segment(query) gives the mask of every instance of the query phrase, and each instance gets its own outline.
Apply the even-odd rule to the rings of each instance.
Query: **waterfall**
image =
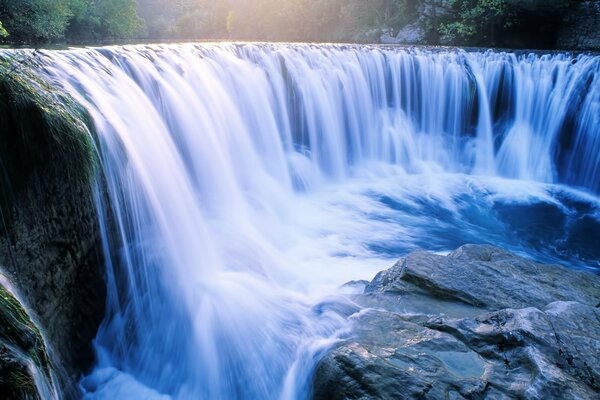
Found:
[[[68,92],[89,110],[95,125],[106,193],[98,186],[97,201],[108,262],[108,311],[96,338],[97,366],[80,384],[89,398],[260,399],[309,398],[311,375],[322,353],[347,336],[355,307],[340,294],[339,286],[348,280],[369,278],[405,252],[416,249],[447,251],[464,242],[490,242],[545,259],[567,261],[578,267],[598,268],[598,247],[588,234],[600,226],[598,194],[600,187],[600,57],[564,54],[542,55],[358,46],[241,44],[183,44],[75,49],[39,52],[40,72]]]

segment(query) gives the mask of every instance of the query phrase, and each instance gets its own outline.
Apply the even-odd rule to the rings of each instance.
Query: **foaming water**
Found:
[[[41,52],[41,72],[87,107],[95,122],[108,201],[99,191],[97,200],[108,260],[108,312],[96,338],[97,368],[80,383],[88,398],[214,398],[231,399],[308,398],[312,371],[323,352],[348,335],[347,319],[357,308],[336,294],[339,285],[352,279],[367,279],[409,251],[423,249],[444,252],[468,242],[496,244],[543,261],[562,262],[574,267],[597,269],[600,256],[599,174],[600,152],[598,105],[600,101],[600,61],[598,57],[561,54],[546,56],[345,46],[219,44],[138,46]]]

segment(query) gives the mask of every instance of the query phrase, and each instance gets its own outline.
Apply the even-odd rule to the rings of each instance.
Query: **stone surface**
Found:
[[[23,295],[27,303],[34,311],[69,378],[74,381],[78,379],[81,371],[91,365],[93,358],[91,343],[104,314],[105,288],[102,273],[102,256],[94,205],[91,199],[91,188],[80,187],[67,172],[58,167],[46,169],[42,175],[33,175],[24,194],[15,202],[11,212],[11,224],[8,235],[0,236],[0,264],[14,284]]]
[[[364,294],[351,297],[364,308],[350,318],[354,329],[351,337],[327,354],[319,365],[314,382],[314,399],[407,399],[412,398],[443,399],[478,398],[571,399],[596,399],[600,391],[600,277],[554,265],[541,265],[490,246],[466,245],[446,257],[428,253],[415,253],[400,261],[392,268],[377,275],[366,288]]]
[[[573,9],[565,15],[558,33],[557,48],[562,49],[585,50],[600,50],[600,0],[593,0],[591,1],[584,1],[574,5]]]
[[[414,22],[416,23],[409,24],[403,27],[395,36],[391,36],[386,33],[380,37],[380,42],[383,44],[421,44],[426,42],[426,33],[422,26],[421,22]]]
[[[53,369],[44,339],[38,327],[20,301],[11,290],[6,279],[0,274],[0,399],[37,399],[42,400],[58,398],[58,394],[56,390]]]
[[[92,183],[93,163],[90,134],[85,125],[85,115],[72,100],[46,84],[24,67],[12,67],[13,61],[0,60],[0,93],[0,185],[0,269],[4,271],[40,324],[58,365],[63,369],[58,375],[67,397],[75,397],[76,382],[93,361],[94,355],[91,343],[104,314],[105,297],[104,268],[98,222],[94,204]]]

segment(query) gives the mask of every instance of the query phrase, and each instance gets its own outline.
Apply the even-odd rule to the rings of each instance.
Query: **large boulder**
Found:
[[[54,370],[45,340],[39,328],[25,307],[15,294],[4,276],[0,274],[0,398],[7,399],[18,399],[49,400],[58,398],[58,392],[55,383]]]
[[[26,64],[22,59],[0,58],[0,188],[0,267],[22,295],[39,322],[59,365],[65,369],[59,376],[67,397],[76,397],[76,382],[94,360],[92,341],[104,315],[105,293],[103,254],[94,199],[93,179],[95,166],[93,149],[94,143],[90,133],[87,114],[73,100],[45,82],[24,65],[36,63],[32,54]]]
[[[380,41],[383,44],[421,44],[426,42],[426,34],[425,30],[420,22],[414,22],[403,27],[395,36],[391,36],[389,33],[385,33],[381,36]]]
[[[319,365],[314,382],[315,399],[494,398],[526,398],[595,399],[600,390],[600,277],[590,273],[571,270],[560,266],[539,264],[491,246],[466,245],[447,256],[424,253],[415,253],[400,261],[392,268],[379,274],[367,285],[364,293],[352,299],[364,308],[350,319],[354,328],[352,337],[327,354]]]
[[[450,17],[454,12],[453,7],[454,3],[450,0],[428,0],[420,2],[417,8],[416,16],[416,20],[407,24],[398,31],[395,35],[391,35],[386,31],[380,38],[380,43],[385,44],[396,44],[419,45],[428,44],[436,42],[437,32],[437,24],[442,20]]]

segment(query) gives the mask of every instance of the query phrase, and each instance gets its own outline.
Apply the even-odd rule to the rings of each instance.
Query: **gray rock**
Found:
[[[560,266],[538,264],[491,246],[467,245],[445,257],[428,253],[415,253],[400,261],[392,268],[377,275],[362,295],[353,296],[353,300],[365,308],[350,318],[354,328],[352,337],[327,354],[318,367],[314,383],[314,399],[360,399],[459,398],[590,399],[598,398],[600,391],[600,310],[596,307],[600,301],[600,277],[589,273],[570,270]]]
[[[566,301],[570,300],[592,305],[598,304],[600,291],[600,279],[590,279],[590,273],[576,271],[557,265],[545,265],[534,262],[489,245],[466,245],[447,256],[423,252],[414,253],[396,263],[391,269],[379,273],[367,287],[364,293],[371,294],[382,293],[404,295],[425,294],[430,298],[462,304],[488,310],[498,310],[504,308],[542,307],[554,301],[561,300]]]
[[[391,36],[387,33],[381,36],[380,41],[383,44],[420,44],[426,42],[426,33],[422,26],[421,22],[415,22],[405,26],[398,32],[396,36]]]
[[[557,48],[563,49],[584,50],[600,50],[600,1],[595,0],[593,1],[583,1],[573,5],[572,9],[566,14],[564,18],[558,33],[557,44]]]

